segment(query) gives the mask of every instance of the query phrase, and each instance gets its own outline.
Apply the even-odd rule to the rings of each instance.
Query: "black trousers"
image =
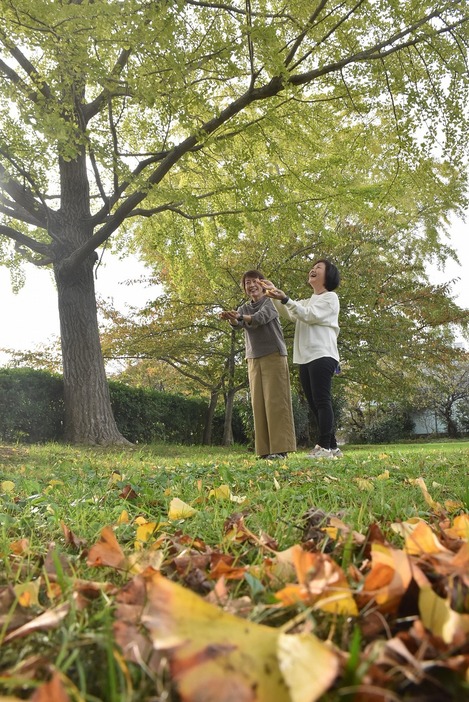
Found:
[[[331,396],[332,379],[338,366],[338,361],[330,357],[323,357],[304,364],[299,364],[299,378],[308,403],[316,419],[319,431],[317,445],[327,449],[337,449],[337,441],[335,435],[335,422]]]

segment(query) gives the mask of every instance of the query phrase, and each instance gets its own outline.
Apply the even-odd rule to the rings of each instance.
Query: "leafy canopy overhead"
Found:
[[[455,167],[461,166],[467,129],[467,6],[465,2],[331,2],[259,3],[141,2],[136,0],[56,3],[43,0],[1,1],[0,40],[0,87],[4,98],[0,107],[0,173],[2,188],[0,233],[43,263],[59,261],[71,269],[109,238],[127,218],[173,211],[190,218],[249,207],[258,212],[275,203],[298,146],[281,154],[276,134],[303,146],[313,157],[292,200],[297,204],[306,200],[300,186],[316,186],[309,199],[328,199],[336,186],[345,194],[356,186],[369,133],[379,129],[383,148],[367,173],[371,185],[384,171],[398,179],[401,169],[413,169],[422,158],[437,155]],[[350,130],[355,130],[356,170],[341,182],[341,146],[350,155]],[[74,238],[67,226],[78,218],[89,225],[85,238]],[[88,168],[77,173],[67,166],[86,153]],[[454,192],[453,203],[461,203],[461,191]],[[440,173],[440,188],[448,184]]]

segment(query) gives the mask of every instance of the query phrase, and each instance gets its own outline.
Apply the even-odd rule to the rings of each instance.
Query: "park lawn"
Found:
[[[384,626],[369,625],[373,602],[360,599],[363,580],[370,567],[370,542],[380,542],[387,555],[402,552],[404,540],[395,523],[423,521],[437,540],[449,530],[440,552],[459,552],[468,535],[461,531],[456,542],[450,528],[469,513],[469,441],[369,446],[347,446],[341,460],[313,461],[302,451],[283,461],[259,461],[244,448],[192,447],[161,444],[124,449],[79,448],[60,445],[0,445],[0,685],[0,694],[27,700],[34,692],[40,701],[78,700],[124,702],[178,698],[174,688],[187,700],[197,699],[195,690],[175,674],[182,662],[150,655],[143,642],[139,650],[149,654],[146,663],[121,654],[119,642],[142,635],[142,627],[123,620],[118,599],[147,573],[161,572],[171,584],[176,582],[206,601],[218,594],[217,609],[294,634],[315,635],[343,653],[339,667],[317,692],[322,700],[365,699],[365,689],[386,689],[398,699],[409,699],[441,685],[439,700],[456,700],[468,692],[469,647],[460,641],[460,629],[469,634],[469,581],[446,566],[431,572],[429,578],[443,603],[446,592],[456,609],[457,635],[437,647],[432,638],[433,657],[446,663],[406,672],[404,662],[374,669],[367,649],[374,640],[385,640],[408,631],[418,616],[418,592],[409,605],[410,587],[401,595],[404,609],[389,596],[379,610]],[[302,567],[289,557],[291,546],[299,553],[318,554],[343,574],[350,593],[349,611],[319,607],[310,593],[305,597],[298,582],[308,583],[319,564]],[[288,553],[286,570],[280,574],[278,553]],[[264,683],[259,683],[259,698],[269,702]],[[151,582],[147,594],[160,588],[160,581]],[[34,625],[37,617],[48,614],[50,620]],[[121,639],[116,635],[116,619],[121,621]],[[186,594],[175,591],[175,604]],[[426,560],[424,573],[435,567]]]

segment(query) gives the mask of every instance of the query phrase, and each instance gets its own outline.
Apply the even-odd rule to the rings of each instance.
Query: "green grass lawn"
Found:
[[[102,592],[85,610],[74,608],[57,628],[46,632],[40,630],[1,644],[19,612],[26,620],[70,599],[76,580],[107,581],[119,589],[130,579],[127,571],[90,567],[85,556],[106,526],[112,526],[118,542],[126,554],[135,551],[136,523],[145,521],[159,525],[142,552],[163,533],[164,575],[206,595],[207,579],[200,588],[173,567],[171,549],[185,537],[188,544],[201,539],[205,548],[232,557],[234,565],[253,568],[250,576],[229,583],[231,598],[250,598],[249,619],[277,626],[299,613],[271,608],[274,588],[253,569],[261,566],[267,555],[305,541],[305,513],[316,510],[339,517],[346,525],[363,534],[377,521],[387,542],[401,548],[402,540],[391,527],[392,523],[418,517],[436,525],[444,513],[448,519],[469,511],[469,441],[389,445],[345,447],[343,459],[312,461],[301,451],[283,461],[259,461],[243,447],[217,448],[156,445],[123,450],[79,448],[53,444],[42,446],[0,445],[0,550],[2,565],[0,576],[0,700],[2,694],[26,700],[55,669],[61,672],[70,699],[121,702],[173,699],[166,673],[123,663],[112,641],[113,597]],[[352,546],[322,542],[318,547],[331,553],[340,565],[363,562],[363,554]],[[227,539],[227,521],[242,512],[244,525],[260,542]],[[197,510],[188,519],[168,519],[168,510],[175,497]],[[336,644],[348,652],[352,644],[353,624],[337,626]],[[331,616],[316,623],[322,637],[329,633]],[[55,572],[57,592],[51,595],[48,572]],[[327,699],[355,699],[340,693],[340,685]],[[429,495],[414,481],[423,477]],[[75,540],[65,538],[64,525],[73,533]],[[51,557],[56,566],[47,570]]]

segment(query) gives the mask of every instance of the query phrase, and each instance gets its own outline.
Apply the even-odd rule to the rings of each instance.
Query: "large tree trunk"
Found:
[[[72,443],[110,445],[128,443],[120,433],[115,422],[111,407],[110,396],[100,344],[93,274],[93,260],[87,260],[74,274],[63,276],[56,271],[62,349],[65,413],[65,441]]]
[[[65,440],[72,443],[108,445],[129,443],[119,432],[112,413],[110,396],[100,344],[93,272],[96,253],[81,263],[70,265],[69,257],[88,241],[92,234],[92,229],[89,205],[89,190],[84,149],[74,161],[60,160],[61,184],[61,206],[57,229],[54,233],[56,252],[54,270],[57,285],[63,365],[65,416]]]

